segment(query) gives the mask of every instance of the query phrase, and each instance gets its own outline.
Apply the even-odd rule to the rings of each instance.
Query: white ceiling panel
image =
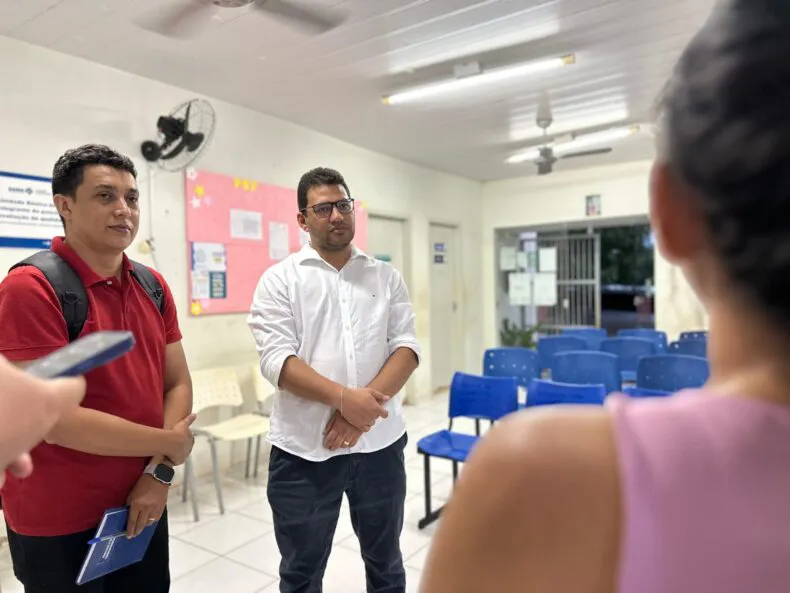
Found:
[[[543,133],[535,123],[538,98],[548,92],[555,120],[548,133],[555,135],[591,131],[649,120],[654,101],[686,42],[708,15],[714,0],[387,0],[302,0],[303,4],[344,10],[350,17],[340,28],[318,36],[308,36],[248,7],[236,9],[214,8],[207,12],[196,38],[189,40],[166,38],[136,26],[139,19],[179,0],[0,0],[0,33],[268,113],[376,151],[431,167],[485,180],[534,173],[533,164],[505,165],[506,156],[540,141]],[[543,73],[411,103],[385,106],[380,97],[404,88],[453,78],[454,65],[477,61],[484,70],[574,53],[576,64]],[[614,144],[611,154],[559,162],[557,170],[650,157],[652,140],[645,134]]]

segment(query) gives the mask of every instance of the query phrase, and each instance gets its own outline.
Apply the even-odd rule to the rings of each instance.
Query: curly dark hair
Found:
[[[53,195],[59,194],[75,198],[77,188],[83,183],[84,167],[92,165],[106,165],[116,169],[128,172],[136,178],[137,172],[133,163],[129,158],[103,145],[87,144],[77,148],[68,150],[58,159],[53,169],[52,182]]]
[[[300,212],[307,208],[308,202],[308,190],[318,187],[329,185],[338,185],[343,187],[350,198],[351,194],[349,188],[343,176],[336,170],[322,167],[318,167],[309,171],[302,176],[299,182],[297,192],[298,208]]]
[[[790,330],[790,124],[790,2],[786,0],[723,0],[684,52],[661,99],[660,116],[659,151],[674,173],[693,189],[711,237],[713,247],[735,287]]]

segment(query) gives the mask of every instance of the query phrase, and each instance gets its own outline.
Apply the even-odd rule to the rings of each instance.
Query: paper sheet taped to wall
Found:
[[[533,294],[534,304],[537,306],[555,306],[557,303],[557,286],[555,273],[539,273],[534,275],[533,286],[534,291]]]
[[[230,230],[231,238],[235,239],[258,240],[263,240],[263,218],[261,212],[240,210],[238,209],[230,209]]]
[[[499,257],[500,270],[505,271],[511,271],[516,270],[517,249],[514,247],[501,247],[500,250],[500,259]]]
[[[532,305],[532,274],[524,273],[509,273],[508,294],[511,306],[527,306]]]
[[[539,267],[540,272],[557,272],[557,249],[553,247],[549,248],[540,248],[538,253]]]
[[[269,222],[269,255],[271,260],[278,261],[285,259],[289,254],[289,231],[288,224],[275,222]]]

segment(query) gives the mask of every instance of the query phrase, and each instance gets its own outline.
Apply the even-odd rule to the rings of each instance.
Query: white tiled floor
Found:
[[[243,480],[243,468],[234,468],[223,478],[223,490],[226,507],[226,515],[219,515],[213,484],[209,481],[201,481],[198,490],[201,518],[197,524],[193,521],[190,504],[181,503],[179,492],[174,490],[170,510],[172,593],[277,593],[279,556],[274,538],[271,511],[265,496],[265,458],[258,479]],[[447,427],[447,397],[438,397],[418,407],[405,407],[410,441],[406,449],[407,493],[404,528],[401,543],[407,574],[407,592],[416,593],[435,525],[421,531],[417,529],[417,522],[424,514],[422,458],[416,454],[416,442],[423,435]],[[364,567],[356,538],[351,527],[347,505],[344,502],[324,580],[324,593],[363,593],[365,589]],[[437,508],[449,497],[452,485],[450,464],[435,460],[432,464],[432,497]],[[22,589],[13,576],[5,550],[0,550],[0,582],[3,593],[21,593]],[[454,428],[473,434],[473,425],[458,423]]]

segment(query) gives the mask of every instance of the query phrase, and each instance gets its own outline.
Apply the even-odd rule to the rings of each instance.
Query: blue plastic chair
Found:
[[[561,335],[578,337],[586,341],[589,350],[598,350],[602,341],[607,338],[607,333],[605,329],[592,327],[569,327],[561,329]]]
[[[623,389],[624,394],[634,398],[646,398],[665,397],[671,395],[670,392],[659,390],[647,389],[636,387],[628,387]]]
[[[707,358],[707,340],[703,339],[687,339],[674,342],[670,344],[668,351],[671,354],[675,354]]]
[[[554,355],[560,352],[588,350],[587,342],[581,338],[576,336],[546,336],[538,339],[537,350],[539,357],[542,370],[551,368],[551,366]]]
[[[487,349],[484,355],[483,375],[491,377],[515,377],[519,386],[527,388],[532,380],[540,377],[541,370],[539,354],[534,350],[518,347],[504,348]]]
[[[451,460],[453,467],[453,479],[457,479],[458,463],[464,462],[480,436],[452,432],[453,419],[463,417],[489,420],[494,422],[505,416],[518,410],[518,385],[515,377],[483,377],[460,373],[455,373],[450,387],[449,408],[449,428],[423,437],[417,443],[417,451],[424,456],[425,500],[426,515],[418,522],[418,527],[422,529],[438,519],[441,509],[431,510],[431,499],[430,458],[434,457]]]
[[[648,339],[656,342],[658,354],[666,353],[668,345],[668,340],[665,332],[643,328],[636,328],[634,329],[626,329],[618,331],[618,337],[628,337]]]
[[[676,354],[661,355],[644,357],[640,360],[637,371],[637,387],[645,389],[664,391],[672,393],[689,388],[698,388],[703,386],[709,377],[709,365],[707,360],[703,358]]]
[[[699,339],[707,340],[708,336],[708,331],[690,331],[688,332],[682,332],[679,337],[680,341],[689,339],[694,340],[701,340]]]
[[[536,379],[531,384],[528,391],[526,407],[566,404],[602,405],[606,396],[606,390],[604,384],[582,385],[561,383],[551,380]]]
[[[582,351],[578,352],[564,352],[555,354],[551,367],[551,377],[554,382],[580,385],[595,384],[603,384],[608,393],[620,391],[622,385],[618,358],[613,354],[594,351]]]
[[[606,339],[601,343],[600,350],[617,356],[620,366],[621,380],[631,382],[636,381],[636,374],[638,362],[643,356],[654,355],[658,353],[655,341],[643,338],[618,337]]]

